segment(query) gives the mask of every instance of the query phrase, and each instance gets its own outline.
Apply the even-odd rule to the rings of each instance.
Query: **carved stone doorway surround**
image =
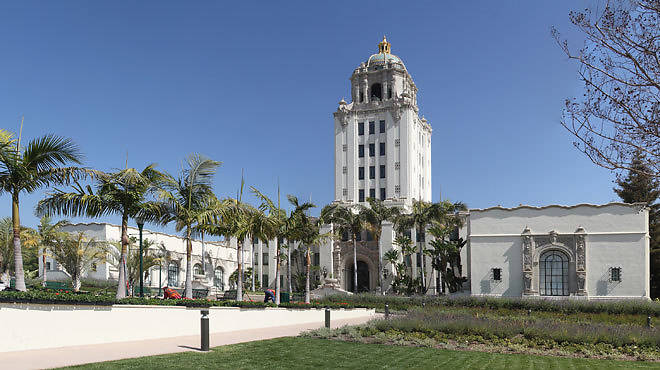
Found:
[[[522,296],[539,296],[538,267],[540,258],[543,253],[553,250],[557,250],[561,251],[568,256],[571,266],[569,270],[569,291],[575,295],[582,296],[587,296],[586,277],[586,231],[580,225],[576,230],[573,235],[568,234],[560,235],[554,230],[545,235],[541,234],[534,235],[529,227],[526,227],[521,234],[522,242],[522,276],[524,284]]]

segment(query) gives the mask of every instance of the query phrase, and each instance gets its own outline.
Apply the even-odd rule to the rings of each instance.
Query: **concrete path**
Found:
[[[78,346],[0,353],[0,368],[4,370],[39,369],[58,367],[155,355],[188,351],[199,351],[200,343],[200,336],[183,336],[178,337],[149,340]],[[244,342],[290,336],[296,336],[303,331],[323,327],[323,323],[306,324],[285,326],[210,334],[210,347]],[[361,324],[369,321],[370,317],[340,320],[332,320],[332,327]],[[56,335],[52,338],[56,341]]]

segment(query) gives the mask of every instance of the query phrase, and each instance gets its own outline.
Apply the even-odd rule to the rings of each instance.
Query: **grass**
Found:
[[[515,369],[519,368],[554,369],[660,369],[660,364],[653,363],[565,358],[528,355],[487,353],[467,351],[457,351],[429,348],[356,343],[310,338],[279,338],[270,340],[251,342],[213,348],[210,353],[189,352],[83,365],[73,368],[100,369],[166,369],[183,368],[206,369],[306,369],[316,368],[351,369],[396,369],[417,368],[492,369]]]

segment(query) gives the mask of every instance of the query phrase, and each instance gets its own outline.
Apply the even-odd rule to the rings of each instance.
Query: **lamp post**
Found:
[[[142,221],[137,221],[137,223],[139,231],[139,281],[140,293],[140,297],[144,297],[143,290],[143,278],[144,280],[143,271],[143,242],[142,237],[144,222]]]

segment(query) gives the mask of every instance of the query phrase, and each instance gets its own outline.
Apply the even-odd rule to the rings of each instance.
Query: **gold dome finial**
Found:
[[[382,41],[378,44],[379,48],[379,53],[390,54],[391,52],[391,44],[387,41],[385,36],[384,36]]]

